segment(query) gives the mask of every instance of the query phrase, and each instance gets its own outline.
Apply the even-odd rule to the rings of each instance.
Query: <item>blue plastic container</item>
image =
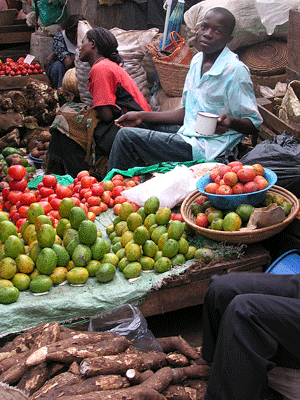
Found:
[[[209,173],[202,177],[197,181],[196,186],[199,192],[203,193],[208,196],[209,200],[214,207],[225,210],[235,210],[239,205],[244,204],[249,204],[255,206],[261,203],[265,199],[267,191],[275,184],[277,180],[277,176],[272,170],[265,168],[265,177],[269,184],[267,188],[263,190],[255,192],[249,193],[240,194],[232,195],[220,195],[212,194],[205,192],[205,187],[210,181]]]
[[[282,274],[295,274],[300,273],[300,251],[296,249],[293,249],[283,254],[275,260],[265,272],[265,273]]]
[[[32,153],[28,154],[28,160],[29,160],[33,162],[34,166],[37,169],[41,169],[42,167],[42,163],[43,165],[44,160],[39,159],[32,156],[31,154]]]

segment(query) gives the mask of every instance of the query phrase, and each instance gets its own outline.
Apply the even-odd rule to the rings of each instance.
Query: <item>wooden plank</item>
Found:
[[[208,268],[204,268],[198,272],[191,274],[190,280],[186,282],[178,280],[177,285],[172,282],[172,287],[167,286],[154,291],[143,301],[140,307],[143,315],[147,317],[201,304],[203,303],[206,294],[210,279],[213,274],[225,274],[225,273],[246,271],[249,272],[261,272],[271,264],[271,258],[269,252],[260,245],[256,244],[248,247],[244,256],[238,259],[233,259],[223,262],[217,263]]]
[[[27,85],[30,79],[35,79],[50,85],[50,82],[48,77],[45,73],[43,74],[37,74],[22,76],[0,76],[0,93],[4,93],[5,91],[12,90],[19,90],[23,88],[23,87]]]
[[[288,45],[288,67],[296,72],[300,73],[300,50],[299,46],[300,28],[300,12],[297,10],[290,10],[289,15],[289,20]]]
[[[20,43],[30,42],[31,34],[33,32],[4,32],[6,33],[1,32],[0,35],[0,44]]]
[[[265,125],[270,129],[274,131],[279,134],[280,134],[284,131],[290,132],[293,135],[299,138],[300,138],[300,126],[297,126],[299,127],[289,125],[275,115],[264,107],[258,104],[258,108],[261,115],[263,119]]]

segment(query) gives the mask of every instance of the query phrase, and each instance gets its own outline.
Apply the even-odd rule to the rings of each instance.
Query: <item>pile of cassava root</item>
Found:
[[[157,339],[163,348],[163,352],[143,352],[132,347],[130,342],[124,337],[108,332],[77,331],[61,326],[56,322],[40,324],[26,331],[5,344],[0,350],[0,381],[12,387],[18,388],[31,400],[164,400],[168,399],[185,400],[200,400],[204,398],[210,367],[196,364],[199,357],[199,349],[191,347],[184,339],[179,336],[162,338]]]

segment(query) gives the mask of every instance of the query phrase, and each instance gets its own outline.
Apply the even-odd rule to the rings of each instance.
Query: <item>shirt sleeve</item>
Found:
[[[54,36],[53,40],[53,44],[52,45],[53,51],[56,55],[59,61],[63,62],[64,59],[70,55],[70,54],[67,49],[63,36],[61,32],[59,32]]]
[[[93,107],[111,105],[116,105],[116,97],[117,81],[114,74],[104,63],[100,63],[96,68],[92,68],[90,72],[89,81],[89,90],[93,97]]]
[[[263,121],[263,120],[258,110],[257,103],[251,79],[250,74],[246,66],[240,65],[239,67],[234,69],[234,72],[231,77],[228,81],[227,86],[227,97],[230,108],[233,116],[237,118],[249,118],[258,130]]]

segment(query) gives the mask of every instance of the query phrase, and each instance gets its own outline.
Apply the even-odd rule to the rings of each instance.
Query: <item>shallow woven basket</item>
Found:
[[[180,64],[162,61],[154,58],[153,59],[162,88],[167,95],[171,97],[181,97],[182,95],[185,79],[189,69],[189,65]]]
[[[245,243],[247,244],[259,242],[269,238],[280,232],[292,222],[296,216],[299,208],[299,200],[294,194],[279,186],[274,185],[268,192],[272,194],[280,194],[285,200],[291,204],[291,212],[285,220],[278,224],[263,228],[261,228],[251,231],[246,232],[244,231],[219,231],[200,227],[195,224],[196,219],[191,210],[191,205],[196,202],[197,198],[202,194],[197,190],[190,194],[183,202],[181,206],[181,213],[184,221],[194,229],[197,233],[213,240],[231,243]]]
[[[286,68],[288,60],[288,52],[287,43],[283,41],[275,40],[271,40],[248,47],[243,51],[239,55],[240,60],[246,64],[250,70],[251,74],[256,75],[261,75],[268,76],[284,74],[286,72]]]

